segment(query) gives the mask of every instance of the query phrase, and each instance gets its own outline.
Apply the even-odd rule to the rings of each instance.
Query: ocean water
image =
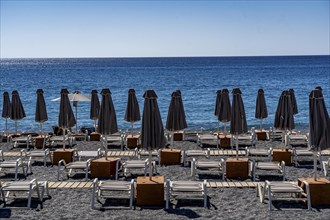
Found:
[[[141,115],[143,110],[143,94],[146,89],[154,89],[158,96],[158,103],[164,125],[165,125],[171,94],[174,90],[181,89],[189,130],[198,130],[202,127],[209,130],[216,130],[218,123],[214,113],[216,94],[217,90],[226,88],[230,91],[237,86],[241,89],[249,127],[258,127],[260,122],[254,118],[257,89],[264,88],[269,117],[263,121],[264,128],[268,128],[273,125],[276,108],[281,91],[291,88],[295,90],[299,113],[295,117],[296,130],[308,129],[309,123],[308,96],[311,90],[317,86],[322,86],[328,111],[330,110],[330,56],[270,56],[268,57],[201,57],[179,58],[94,58],[50,59],[1,59],[0,68],[0,95],[1,110],[3,103],[3,92],[6,91],[10,93],[14,90],[18,90],[27,116],[18,122],[18,130],[23,132],[28,131],[39,131],[39,123],[34,122],[36,99],[36,89],[43,88],[46,102],[49,120],[43,124],[45,130],[51,131],[51,126],[58,124],[59,102],[52,102],[51,100],[60,96],[60,88],[66,88],[71,92],[77,90],[89,96],[92,90],[96,89],[100,92],[102,88],[110,88],[117,116],[118,127],[123,130],[130,128],[131,124],[124,121],[125,110],[127,101],[127,93],[129,88],[134,88],[138,99]],[[89,119],[89,113],[90,103],[79,102],[78,107],[78,127],[93,126],[93,121]],[[14,131],[14,121],[8,120],[9,131]],[[0,127],[1,132],[5,129],[5,120],[2,117]],[[134,124],[135,129],[141,129],[141,121]]]

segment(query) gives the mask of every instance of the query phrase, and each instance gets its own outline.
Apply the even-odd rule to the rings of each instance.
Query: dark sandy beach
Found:
[[[85,188],[81,189],[50,189],[51,199],[45,198],[42,208],[34,199],[32,204],[33,208],[32,210],[18,208],[12,209],[13,206],[25,206],[26,200],[10,203],[8,204],[6,209],[0,210],[0,218],[23,219],[196,219],[299,219],[329,219],[330,213],[330,207],[315,207],[310,211],[306,210],[303,204],[292,202],[273,202],[274,209],[269,216],[268,208],[268,204],[261,204],[256,194],[256,188],[208,188],[209,204],[209,208],[203,208],[202,201],[179,201],[173,208],[166,210],[162,207],[144,207],[136,206],[130,211],[127,200],[106,200],[109,209],[103,210],[95,210],[91,209],[91,202],[92,188]],[[158,174],[163,175],[165,179],[178,180],[192,180],[190,173],[190,167],[183,167],[179,165],[173,165],[171,166],[158,166]],[[33,174],[29,174],[26,179],[31,180],[35,178],[39,180],[57,181],[56,177],[57,173],[57,166],[53,166],[49,163],[44,172],[42,163],[36,161],[33,165]],[[312,161],[306,162],[308,166],[299,168],[292,166],[286,166],[286,175],[288,181],[295,181],[301,177],[310,177],[312,170]],[[72,148],[80,150],[95,150],[100,147],[100,143],[80,141],[77,141],[77,144]],[[193,137],[187,141],[175,143],[176,148],[187,149],[199,149]],[[1,142],[1,149],[8,151],[17,151],[23,148],[13,148],[7,144]],[[13,175],[0,173],[1,181],[9,181],[13,179]],[[83,175],[76,175],[68,181],[83,181]],[[213,181],[222,181],[220,177],[215,177],[211,176],[208,180]],[[264,147],[264,142],[257,142],[257,147]],[[280,147],[281,142],[273,142],[274,147]],[[276,176],[272,177],[268,176],[272,180],[281,180],[281,178]],[[125,180],[121,173],[119,180]],[[118,146],[114,146],[114,150],[118,150]],[[236,180],[226,179],[226,181],[238,181]],[[319,169],[318,174],[323,177]],[[251,179],[243,180],[244,181],[251,181]],[[272,143],[268,142],[267,147]],[[97,204],[99,208],[102,204]],[[127,180],[132,179],[129,176]],[[23,176],[19,177],[24,180]]]

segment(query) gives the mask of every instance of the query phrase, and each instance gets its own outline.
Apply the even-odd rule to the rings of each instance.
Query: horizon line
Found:
[[[300,54],[280,55],[234,55],[228,56],[222,55],[216,56],[212,55],[208,56],[208,55],[187,56],[116,56],[110,57],[112,56],[107,57],[103,56],[90,56],[64,57],[1,57],[0,55],[0,60],[3,59],[77,59],[106,58],[116,59],[127,58],[205,58],[209,57],[207,58],[215,57],[213,58],[220,57],[282,57],[303,56],[330,56],[330,52],[329,54]]]

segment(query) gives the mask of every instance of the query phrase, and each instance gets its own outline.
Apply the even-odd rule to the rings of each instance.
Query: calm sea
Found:
[[[249,126],[259,126],[259,121],[254,118],[257,91],[260,87],[264,89],[269,113],[269,117],[263,121],[264,127],[268,128],[273,125],[275,111],[281,91],[291,88],[295,90],[299,113],[295,116],[296,130],[308,129],[309,120],[308,105],[308,95],[315,86],[322,86],[328,111],[330,104],[330,56],[277,56],[275,57],[204,57],[182,58],[90,58],[56,59],[1,59],[0,78],[1,82],[0,95],[1,110],[3,103],[3,92],[7,90],[10,94],[14,90],[18,90],[27,116],[18,123],[19,131],[38,131],[40,125],[34,121],[36,98],[36,89],[43,88],[46,101],[49,120],[44,123],[44,128],[50,131],[52,125],[56,125],[58,121],[59,103],[50,101],[60,96],[60,88],[66,88],[71,92],[77,90],[89,96],[92,89],[96,89],[100,92],[102,88],[110,88],[117,116],[118,127],[123,130],[129,129],[130,123],[124,122],[124,117],[127,99],[127,92],[130,87],[135,89],[139,103],[141,114],[143,110],[143,94],[146,89],[154,89],[158,96],[158,102],[163,122],[165,124],[172,91],[180,89],[182,93],[188,126],[188,130],[198,130],[202,127],[215,130],[218,124],[215,116],[213,115],[217,90],[225,88],[231,90],[237,86],[241,89]],[[93,121],[89,119],[89,103],[79,102],[78,107],[78,126],[93,126]],[[9,119],[9,130],[14,131],[14,123]],[[1,118],[1,132],[5,127],[5,120]],[[137,129],[141,127],[141,122],[134,125]]]

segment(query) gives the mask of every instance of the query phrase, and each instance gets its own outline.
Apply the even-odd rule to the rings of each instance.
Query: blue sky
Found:
[[[330,31],[329,0],[298,1],[27,1],[1,0],[1,58],[16,57],[118,57],[209,56],[246,56],[330,54]]]

